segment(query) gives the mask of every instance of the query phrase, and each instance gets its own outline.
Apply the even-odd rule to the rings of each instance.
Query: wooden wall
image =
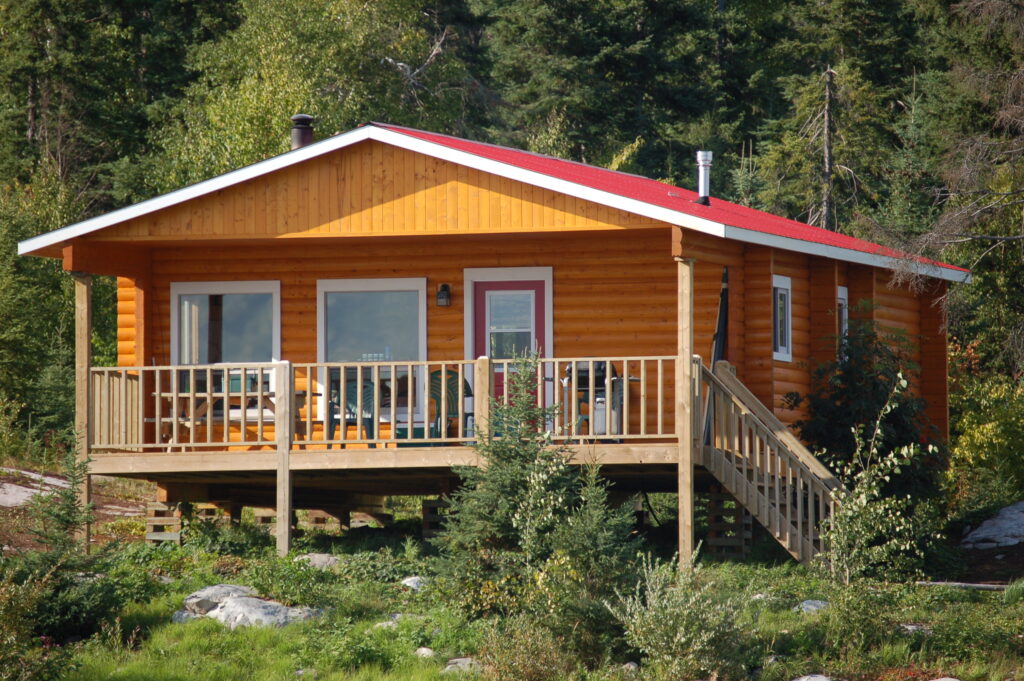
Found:
[[[584,231],[654,226],[664,224],[640,216],[373,141],[367,141],[107,229],[89,238],[99,241],[131,241],[137,243],[175,239],[233,239],[351,237],[383,235]]]

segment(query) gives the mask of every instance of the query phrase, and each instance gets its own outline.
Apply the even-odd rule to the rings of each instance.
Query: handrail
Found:
[[[739,404],[751,411],[796,458],[831,490],[840,490],[844,488],[840,480],[815,456],[801,442],[735,375],[732,370],[732,365],[726,361],[717,361],[713,371],[708,372],[710,377],[720,383],[723,389],[732,394]]]

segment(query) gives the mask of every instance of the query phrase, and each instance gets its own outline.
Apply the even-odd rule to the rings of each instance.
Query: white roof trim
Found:
[[[828,257],[835,259],[891,269],[904,265],[896,258],[770,234],[724,224],[525,169],[370,124],[315,143],[133,205],[20,242],[18,254],[26,254],[138,217],[172,206],[370,139],[500,176],[714,236]],[[925,263],[915,263],[911,267],[915,272],[950,281],[965,282],[970,280],[970,274]]]

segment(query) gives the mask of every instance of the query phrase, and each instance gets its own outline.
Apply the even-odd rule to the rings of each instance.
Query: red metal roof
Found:
[[[905,258],[906,254],[881,245],[712,197],[709,205],[696,204],[697,192],[648,178],[525,151],[390,124],[370,123],[374,126],[484,158],[580,185],[741,229],[879,256]],[[959,272],[968,272],[965,268],[917,257],[920,262]]]

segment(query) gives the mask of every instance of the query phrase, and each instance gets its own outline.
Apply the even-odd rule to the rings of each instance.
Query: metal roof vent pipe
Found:
[[[291,131],[291,149],[294,150],[308,145],[313,142],[313,129],[312,124],[315,119],[312,115],[300,114],[292,115],[291,120],[293,124]]]
[[[710,205],[710,172],[713,154],[711,151],[696,151],[698,174],[698,197],[696,202],[702,205]]]

